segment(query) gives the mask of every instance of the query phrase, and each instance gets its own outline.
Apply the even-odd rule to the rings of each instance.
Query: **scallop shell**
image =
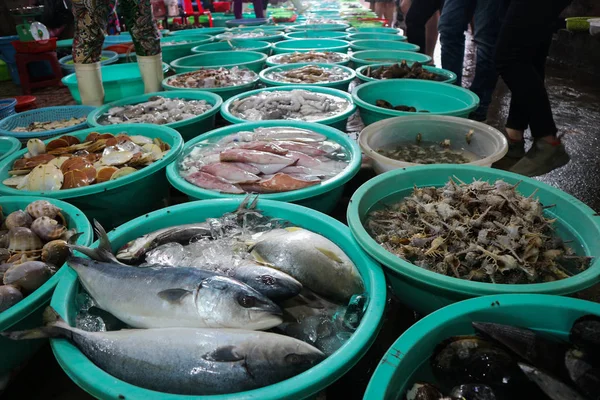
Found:
[[[132,158],[134,153],[130,151],[115,151],[117,152],[112,152],[103,156],[100,160],[102,164],[107,165],[122,165],[128,162]]]
[[[28,151],[31,156],[35,156],[46,153],[46,147],[43,141],[39,140],[41,139],[33,138],[35,139],[29,139],[27,142],[27,147]]]
[[[138,135],[133,135],[128,138],[130,138],[132,142],[141,146],[145,145],[146,144],[151,144],[153,143],[152,139],[149,138],[144,136]]]
[[[62,164],[71,158],[63,156],[62,156],[60,157],[58,157],[50,161],[48,164],[51,164],[56,166],[59,168],[61,168]]]
[[[25,184],[28,178],[28,175],[14,175],[16,176],[12,176],[9,178],[5,179],[2,183],[7,186],[20,188],[24,182]]]
[[[113,174],[118,171],[118,168],[113,166],[106,166],[98,169],[97,168],[96,175],[96,181],[97,183],[101,183],[110,180]]]
[[[52,270],[48,264],[38,261],[29,261],[11,267],[4,273],[3,282],[6,285],[13,285],[18,287],[26,293],[30,293],[36,290],[48,280],[53,274]]]
[[[9,239],[8,249],[11,251],[16,252],[33,251],[42,249],[43,245],[41,240],[33,231],[28,228],[22,227],[18,227],[10,230],[8,235]]]
[[[23,227],[27,228],[30,227],[33,221],[32,217],[26,212],[21,210],[18,210],[13,212],[6,217],[5,223],[6,227],[10,230],[19,227]]]
[[[31,203],[26,207],[26,211],[35,219],[45,216],[51,218],[55,218],[62,210],[58,207],[46,200],[38,200]]]
[[[66,229],[63,225],[59,224],[56,220],[45,216],[38,218],[31,224],[31,230],[41,238],[45,241],[51,241],[60,238]]]
[[[124,176],[128,175],[137,171],[135,168],[129,167],[124,167],[122,168],[121,168],[117,171],[111,176],[110,180],[114,180]]]
[[[151,153],[153,156],[153,160],[155,161],[161,159],[163,156],[163,152],[159,146],[155,144],[147,144],[142,146],[142,149],[146,152]]]
[[[64,179],[63,173],[61,172],[59,168],[54,165],[48,164],[50,165],[39,165],[33,169],[28,178],[27,182],[26,189],[32,191],[54,191],[59,190],[62,186]]]
[[[68,189],[89,186],[89,181],[88,177],[84,171],[77,169],[68,171],[64,175],[64,179],[63,184],[61,188],[64,189]]]

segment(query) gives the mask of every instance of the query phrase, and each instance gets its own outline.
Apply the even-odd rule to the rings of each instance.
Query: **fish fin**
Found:
[[[256,250],[252,250],[250,254],[254,257],[255,261],[259,264],[270,267],[275,269],[279,269],[276,266],[268,262],[261,256],[260,256]]]
[[[67,244],[67,246],[71,251],[72,252],[74,250],[78,251],[87,256],[92,260],[101,261],[99,256],[96,250],[91,248],[79,245],[69,244]]]
[[[316,247],[317,250],[330,259],[336,262],[341,263],[344,261],[336,254],[332,251],[324,248]]]
[[[101,224],[96,220],[94,218],[94,230],[99,240],[99,244],[98,248],[108,252],[112,255],[113,254],[112,247],[112,246],[105,230]]]
[[[206,360],[220,362],[235,362],[244,360],[245,358],[237,353],[234,346],[228,345],[230,346],[226,346],[220,347],[209,353],[203,354],[202,358]]]
[[[184,297],[185,297],[194,293],[188,290],[179,288],[175,288],[173,289],[169,289],[159,292],[158,295],[160,298],[172,304],[181,303]]]
[[[83,232],[79,232],[74,234],[68,239],[67,243],[72,245],[76,245],[76,241],[83,235]]]
[[[297,227],[293,226],[295,227],[290,227],[284,228],[285,230],[289,232],[293,232],[303,230],[303,228],[299,227]]]
[[[12,340],[24,340],[48,338],[59,337],[63,337],[72,338],[74,328],[70,327],[52,307],[48,306],[43,313],[43,319],[45,326],[24,331],[0,332],[0,336],[6,337]]]

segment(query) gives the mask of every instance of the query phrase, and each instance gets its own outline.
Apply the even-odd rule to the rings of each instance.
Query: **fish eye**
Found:
[[[268,275],[262,275],[261,278],[261,280],[263,284],[271,286],[275,284],[276,283],[276,279],[272,276]]]
[[[243,295],[238,298],[238,302],[242,307],[247,308],[251,308],[255,306],[256,304],[256,300],[258,299],[254,298],[256,297]]]

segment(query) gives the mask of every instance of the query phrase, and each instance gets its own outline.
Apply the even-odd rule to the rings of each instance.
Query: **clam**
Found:
[[[27,147],[28,151],[31,156],[35,156],[46,153],[46,147],[43,141],[39,140],[41,139],[33,138],[35,139],[29,139],[27,142]]]
[[[26,211],[35,219],[43,217],[55,218],[62,210],[58,207],[46,200],[38,200],[31,203],[26,207]]]
[[[26,212],[21,210],[18,210],[13,212],[6,217],[5,224],[7,229],[10,230],[19,227],[24,227],[28,228],[32,224],[33,220],[31,216]]]
[[[122,165],[128,162],[133,157],[134,153],[130,151],[115,151],[117,152],[112,152],[103,156],[100,160],[102,164],[107,165]]]
[[[41,217],[36,219],[31,225],[31,230],[41,238],[45,241],[50,241],[58,239],[65,232],[66,228],[55,220],[51,218],[46,216]]]
[[[64,176],[60,169],[54,165],[49,164],[47,165],[39,165],[33,169],[28,178],[26,189],[30,191],[53,191],[60,190],[64,180]]]
[[[65,240],[59,239],[57,240],[53,240],[45,244],[42,250],[41,257],[42,261],[55,266],[58,267],[62,266],[66,261],[69,255],[70,251]]]
[[[121,168],[117,171],[111,176],[110,180],[114,180],[122,177],[128,175],[137,171],[135,168],[129,167],[124,167],[122,168]]]
[[[20,290],[16,287],[12,285],[4,285],[0,287],[0,313],[8,309],[19,302],[23,299],[23,295]]]
[[[43,262],[37,261],[28,261],[21,264],[11,266],[5,273],[3,279],[3,283],[6,285],[13,285],[19,287],[26,293],[30,293],[36,290],[48,280],[52,276],[53,272],[49,265]]]
[[[8,236],[9,240],[8,249],[13,252],[21,252],[34,251],[42,249],[43,244],[40,238],[32,231],[28,228],[22,227],[18,227],[10,230]]]

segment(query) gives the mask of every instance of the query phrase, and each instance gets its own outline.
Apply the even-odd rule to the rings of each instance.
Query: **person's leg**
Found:
[[[235,19],[242,19],[243,16],[242,11],[243,7],[242,0],[234,0],[234,13]]]
[[[500,33],[496,55],[497,70],[511,91],[516,110],[529,116],[529,126],[535,142],[525,157],[512,167],[511,171],[529,176],[534,176],[546,173],[567,163],[569,158],[564,148],[556,136],[557,132],[544,82],[542,60],[547,53],[547,48],[552,32],[551,27],[562,8],[558,5],[567,4],[563,1],[553,0],[550,4],[544,0],[512,0],[509,7]]]
[[[153,18],[150,0],[120,0],[126,24],[131,34],[135,48],[136,56],[144,84],[146,94],[156,92],[161,90],[161,84],[163,77],[161,48],[160,43],[160,33]]]
[[[431,57],[433,57],[439,34],[438,33],[438,25],[440,13],[438,10],[433,15],[427,22],[425,27],[426,29],[426,49],[425,53]]]
[[[254,11],[256,19],[257,18],[264,18],[265,16],[264,10],[263,7],[263,0],[253,0]],[[264,0],[264,4],[266,4],[268,0]]]
[[[426,33],[426,25],[433,15],[437,12],[438,8],[436,4],[436,0],[414,0],[410,6],[406,15],[406,30],[407,42],[420,46],[420,52],[425,54],[427,50]],[[437,41],[437,22],[436,20],[435,33],[435,37]]]
[[[500,12],[500,2],[497,0],[477,0],[474,13],[474,39],[477,46],[477,54],[475,74],[470,90],[479,96],[480,100],[480,106],[471,116],[471,118],[482,121],[487,120],[487,113],[497,81],[498,75],[495,65],[495,48],[501,23]]]
[[[439,20],[438,29],[440,34],[442,67],[455,73],[457,76],[456,84],[461,86],[462,82],[463,64],[465,48],[465,37],[464,33],[471,18],[471,11],[475,0],[446,0]]]
[[[384,17],[388,22],[389,26],[393,26],[395,15],[396,8],[395,5],[394,1],[389,1],[385,3],[384,2],[385,7],[384,12]]]
[[[75,25],[72,52],[76,75],[82,104],[98,106],[103,104],[104,94],[101,77],[100,62],[105,30],[107,25],[108,16],[111,11],[111,0],[98,0],[93,5],[85,0],[72,0],[72,7]]]

